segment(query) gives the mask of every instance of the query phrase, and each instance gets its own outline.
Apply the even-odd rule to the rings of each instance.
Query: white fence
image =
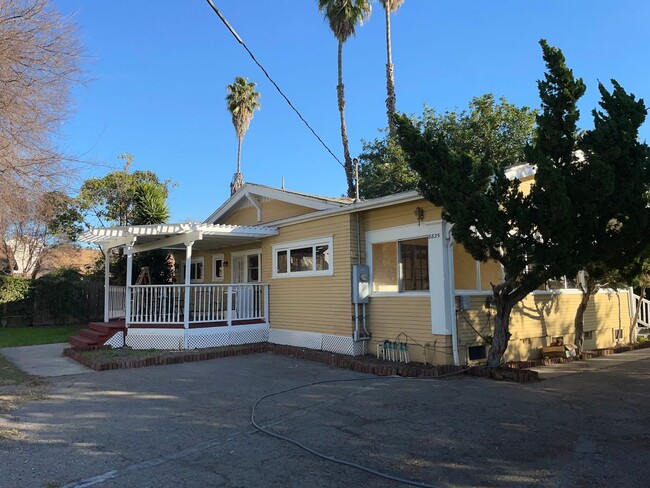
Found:
[[[142,285],[131,286],[131,309],[127,324],[185,324],[186,289],[189,289],[189,313],[187,323],[203,323],[222,322],[226,325],[232,325],[233,321],[245,321],[268,322],[268,284],[244,284]]]
[[[650,300],[646,299],[640,300],[639,296],[634,294],[633,297],[634,301],[633,302],[635,307],[639,307],[639,314],[638,318],[637,325],[646,327],[650,327]]]
[[[109,289],[108,319],[120,318],[124,318],[126,314],[126,286],[110,286]]]

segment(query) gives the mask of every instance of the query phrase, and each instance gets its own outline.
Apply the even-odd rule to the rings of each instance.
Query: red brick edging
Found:
[[[468,367],[448,365],[433,365],[405,364],[351,356],[291,346],[263,343],[227,347],[216,350],[192,350],[177,354],[147,358],[117,358],[112,361],[99,362],[84,356],[83,352],[112,348],[108,346],[103,346],[84,348],[68,348],[63,351],[65,355],[97,371],[183,363],[266,352],[313,361],[358,372],[383,376],[424,377],[438,377],[460,373],[495,379],[503,379],[519,382],[530,382],[539,380],[537,373],[523,369],[502,368],[497,370],[483,366]]]

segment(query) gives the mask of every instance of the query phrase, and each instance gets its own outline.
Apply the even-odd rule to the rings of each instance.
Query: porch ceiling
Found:
[[[97,244],[104,250],[116,247],[131,247],[134,252],[160,248],[181,249],[188,243],[193,241],[195,249],[214,249],[222,247],[239,245],[256,241],[266,237],[279,234],[277,228],[257,226],[242,226],[192,223],[180,223],[176,224],[168,224],[94,228],[82,234],[79,239],[82,242]]]

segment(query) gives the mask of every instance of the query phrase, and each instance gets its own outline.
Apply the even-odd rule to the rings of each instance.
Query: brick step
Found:
[[[103,344],[111,335],[104,333],[91,329],[82,329],[78,332],[80,336],[93,341],[99,344]]]
[[[88,347],[95,346],[98,344],[97,343],[90,339],[80,336],[71,336],[68,341],[72,346],[77,347]]]

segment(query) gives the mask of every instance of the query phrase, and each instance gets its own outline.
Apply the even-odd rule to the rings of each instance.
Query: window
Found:
[[[222,253],[220,254],[215,254],[212,256],[213,262],[213,272],[212,281],[220,282],[224,280],[224,254]]]
[[[584,331],[584,340],[593,340],[593,331]]]
[[[332,248],[333,250],[332,237],[309,241],[304,241],[273,246],[273,277],[279,277],[296,276],[329,275],[333,275]]]
[[[468,346],[468,355],[469,361],[477,361],[481,360],[486,359],[487,355],[486,352],[486,348],[483,344],[478,346]]]
[[[614,329],[614,340],[622,340],[623,338],[623,330],[621,329]]]
[[[372,292],[396,292],[427,291],[429,287],[428,262],[428,241],[425,237],[394,242],[385,242],[372,244],[372,263],[373,277]]]
[[[190,278],[191,282],[203,282],[204,276],[204,257],[194,258],[191,261],[190,274]],[[185,281],[185,270],[186,266],[184,261],[181,267],[181,271],[182,275],[181,279]]]

